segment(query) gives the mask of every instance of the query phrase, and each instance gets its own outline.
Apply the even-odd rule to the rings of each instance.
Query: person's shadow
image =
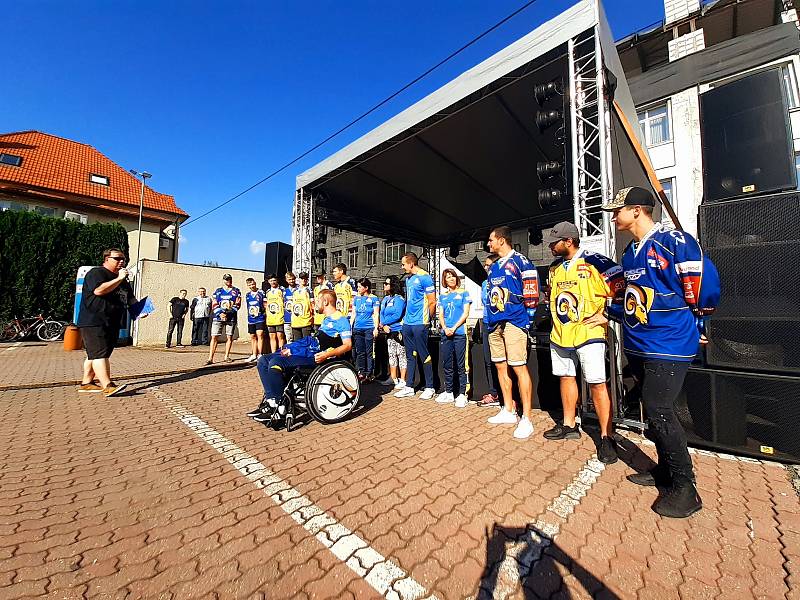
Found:
[[[564,552],[545,532],[533,526],[525,528],[503,526],[495,523],[491,531],[486,530],[486,561],[477,596],[478,600],[488,600],[509,596],[517,592],[517,586],[521,587],[524,598],[533,600],[542,597],[547,597],[560,590],[564,598],[571,598],[572,594],[564,586],[563,575],[557,565],[563,566],[581,585],[591,597],[603,592],[603,597],[611,600],[620,598],[577,561]]]

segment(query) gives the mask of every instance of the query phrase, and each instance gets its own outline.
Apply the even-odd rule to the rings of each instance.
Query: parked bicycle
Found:
[[[52,319],[39,314],[39,316],[20,319],[16,318],[5,324],[0,331],[0,341],[6,342],[22,340],[34,335],[41,341],[49,342],[58,340],[63,334],[68,323]]]

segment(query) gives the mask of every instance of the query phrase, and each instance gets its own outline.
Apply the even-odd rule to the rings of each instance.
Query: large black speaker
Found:
[[[797,431],[800,420],[800,377],[736,372],[724,370],[690,367],[681,395],[676,403],[678,417],[687,432],[690,444],[735,452],[735,453],[794,462],[800,461],[800,436]]]
[[[750,75],[708,91],[700,96],[700,114],[702,134],[702,152],[704,167],[704,201],[708,202],[745,195],[796,189],[796,181],[792,135],[780,69],[775,68]]]
[[[721,303],[708,325],[709,344],[706,351],[706,361],[709,366],[777,373],[800,374],[800,238],[800,193],[794,192],[701,205],[699,213],[699,228],[702,246],[718,268],[722,290]]]
[[[271,274],[276,274],[281,285],[286,285],[285,276],[286,272],[291,271],[293,263],[293,246],[282,242],[270,242],[266,244],[265,255],[265,264],[264,273],[265,279]]]

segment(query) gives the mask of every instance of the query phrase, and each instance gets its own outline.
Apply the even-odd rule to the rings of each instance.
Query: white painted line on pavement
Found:
[[[411,600],[426,597],[432,600],[436,598],[395,563],[374,550],[363,540],[320,508],[256,459],[187,410],[171,397],[154,387],[150,390],[190,429],[209,445],[220,453],[243,475],[252,482],[277,504],[293,519],[313,535],[340,560],[386,598],[393,600]]]
[[[605,468],[604,464],[592,456],[574,478],[548,506],[537,521],[529,525],[527,531],[508,545],[503,560],[493,568],[489,576],[485,577],[477,598],[484,600],[503,599],[518,595],[520,584],[529,574],[546,549],[560,532],[561,519],[567,519],[600,476]]]

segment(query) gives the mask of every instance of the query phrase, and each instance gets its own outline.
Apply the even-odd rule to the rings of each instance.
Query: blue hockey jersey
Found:
[[[621,261],[625,280],[625,288],[622,304],[614,304],[609,310],[610,317],[622,322],[624,333],[624,352],[646,358],[688,362],[693,360],[698,350],[701,328],[701,319],[712,312],[719,298],[719,280],[713,265],[704,259],[703,252],[695,239],[686,232],[665,229],[657,223],[638,243],[631,242],[625,250]]]
[[[499,259],[491,265],[488,275],[487,293],[488,305],[484,307],[485,315],[484,319],[490,331],[502,322],[508,322],[522,329],[527,329],[533,320],[539,297],[538,275],[534,265],[523,255],[512,250],[508,255]]]

